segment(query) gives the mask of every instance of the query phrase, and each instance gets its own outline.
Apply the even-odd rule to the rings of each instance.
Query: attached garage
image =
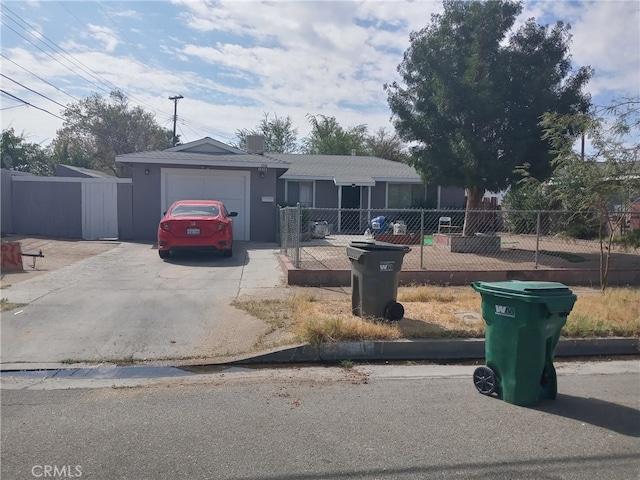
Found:
[[[288,168],[289,163],[256,153],[250,154],[208,138],[160,151],[142,152],[116,156],[116,161],[128,166],[133,181],[132,198],[132,214],[133,236],[137,241],[157,240],[158,221],[175,200],[221,200],[229,212],[234,211],[239,214],[234,219],[234,239],[239,241],[272,242],[277,241],[277,223],[276,186],[277,178]]]
[[[214,200],[222,201],[229,212],[233,211],[238,212],[238,216],[234,219],[234,239],[249,241],[250,223],[250,172],[237,170],[205,170],[161,168],[161,209],[164,213],[172,203],[178,200],[191,199]]]

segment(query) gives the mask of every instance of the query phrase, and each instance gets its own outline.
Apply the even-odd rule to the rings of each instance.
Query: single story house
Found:
[[[264,154],[262,137],[248,138],[248,153],[207,137],[165,150],[135,153],[117,156],[115,161],[131,167],[133,185],[132,204],[133,237],[138,240],[153,240],[156,236],[159,219],[173,202],[180,199],[215,199],[223,201],[229,211],[235,211],[239,213],[234,222],[234,235],[237,240],[272,242],[277,240],[277,205],[291,205],[299,202],[305,207],[333,209],[340,212],[345,209],[400,209],[426,203],[432,208],[464,208],[464,189],[425,185],[414,168],[408,165],[375,157],[342,155]]]

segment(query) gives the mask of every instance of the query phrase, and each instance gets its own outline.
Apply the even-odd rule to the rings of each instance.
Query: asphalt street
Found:
[[[267,329],[267,325],[230,306],[229,302],[242,293],[273,295],[274,288],[281,285],[282,277],[272,246],[263,248],[239,242],[235,249],[233,258],[184,256],[165,261],[159,260],[156,248],[146,244],[124,243],[109,251],[3,289],[3,296],[13,303],[25,303],[25,306],[2,315],[2,365],[71,361],[75,362],[174,359],[231,355],[249,351],[259,335]]]
[[[471,382],[472,366],[357,366],[353,368],[326,367],[249,370],[235,367],[222,372],[178,378],[94,383],[67,379],[47,380],[2,376],[2,478],[20,480],[41,477],[47,466],[65,474],[56,478],[119,479],[409,479],[636,479],[640,474],[640,363],[636,360],[603,364],[558,364],[559,398],[555,401],[545,401],[532,408],[519,407],[477,393]]]

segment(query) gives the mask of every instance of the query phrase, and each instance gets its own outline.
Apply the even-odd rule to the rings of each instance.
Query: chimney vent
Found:
[[[264,136],[260,135],[246,135],[246,149],[247,153],[251,154],[255,154],[264,155],[264,144],[265,146]]]
[[[352,149],[351,152],[351,156],[356,156],[356,149]]]

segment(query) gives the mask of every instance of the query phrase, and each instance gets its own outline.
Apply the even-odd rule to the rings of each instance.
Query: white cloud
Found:
[[[115,11],[111,11],[110,14],[116,17],[131,18],[139,18],[139,14],[138,12],[134,10],[128,9],[129,10]]]
[[[247,46],[236,44],[218,44],[214,46],[186,44],[176,52],[194,57],[213,65],[230,69],[238,69],[258,77],[263,92],[245,92],[257,101],[269,98],[286,106],[307,105],[308,109],[338,109],[341,103],[360,105],[367,108],[384,105],[385,99],[382,89],[382,84],[393,79],[396,66],[402,58],[400,52],[389,54],[389,49],[404,50],[408,45],[408,30],[401,35],[386,31],[360,26],[353,20],[357,17],[379,23],[374,15],[379,14],[382,3],[363,4],[351,3],[305,2],[260,4],[237,2],[212,5],[186,2],[189,13],[185,18],[190,27],[197,30],[208,29],[241,33],[258,41],[267,38],[277,47]],[[421,4],[405,4],[423,11],[435,3],[425,2]]]
[[[42,40],[43,36],[43,28],[41,25],[30,22],[31,29],[30,27],[28,30],[29,34],[31,35],[38,40]]]
[[[558,1],[550,2],[536,2],[528,5],[521,17],[535,16],[541,23],[551,23],[551,20],[560,19],[571,25],[572,40],[571,51],[574,63],[578,66],[591,66],[596,72],[586,89],[593,95],[621,95],[624,91],[628,95],[640,95],[640,8],[638,2],[628,1],[601,1],[567,2]]]
[[[89,24],[88,29],[94,39],[98,40],[104,44],[105,51],[109,53],[114,53],[115,49],[119,42],[117,37],[115,33],[111,28],[105,27]]]
[[[595,95],[605,90],[614,91],[628,91],[640,96],[640,10],[638,2],[594,2],[584,6],[581,16],[574,22],[572,30],[573,34],[572,54],[577,65],[590,65],[596,70],[590,89]]]
[[[442,1],[346,1],[342,2],[302,1],[260,3],[239,1],[215,2],[175,0],[170,7],[180,12],[171,29],[163,30],[162,23],[135,9],[135,4],[120,12],[110,12],[115,29],[99,26],[100,8],[83,29],[84,38],[73,31],[70,19],[57,43],[102,78],[116,85],[132,97],[132,102],[156,113],[159,123],[170,122],[173,107],[166,97],[176,94],[185,95],[178,108],[185,135],[207,134],[227,141],[238,128],[251,128],[257,124],[265,111],[292,118],[302,138],[310,132],[306,114],[334,115],[344,127],[365,123],[373,130],[381,126],[389,126],[389,111],[382,85],[397,78],[396,68],[409,44],[409,33],[426,27],[432,14],[442,11]],[[619,91],[638,94],[640,64],[638,2],[585,2],[539,1],[527,4],[517,24],[532,16],[544,23],[554,23],[559,17],[572,25],[573,40],[572,51],[576,64],[593,66],[597,73],[587,89],[595,95],[604,95]],[[16,62],[79,98],[94,92],[106,94],[109,88],[97,80],[80,71],[59,54],[53,54],[66,68],[38,51],[12,48],[5,43],[2,50]],[[43,139],[51,139],[62,122],[43,113],[21,107],[4,112],[3,127],[11,121],[39,132]],[[23,71],[3,61],[3,72],[64,104],[72,100],[49,86],[41,85]],[[145,46],[129,44],[118,38],[117,32],[145,32],[136,41],[146,41]],[[36,105],[45,105],[43,99],[21,93]],[[53,21],[38,30],[50,37]],[[51,112],[59,113],[60,108],[49,104]]]

